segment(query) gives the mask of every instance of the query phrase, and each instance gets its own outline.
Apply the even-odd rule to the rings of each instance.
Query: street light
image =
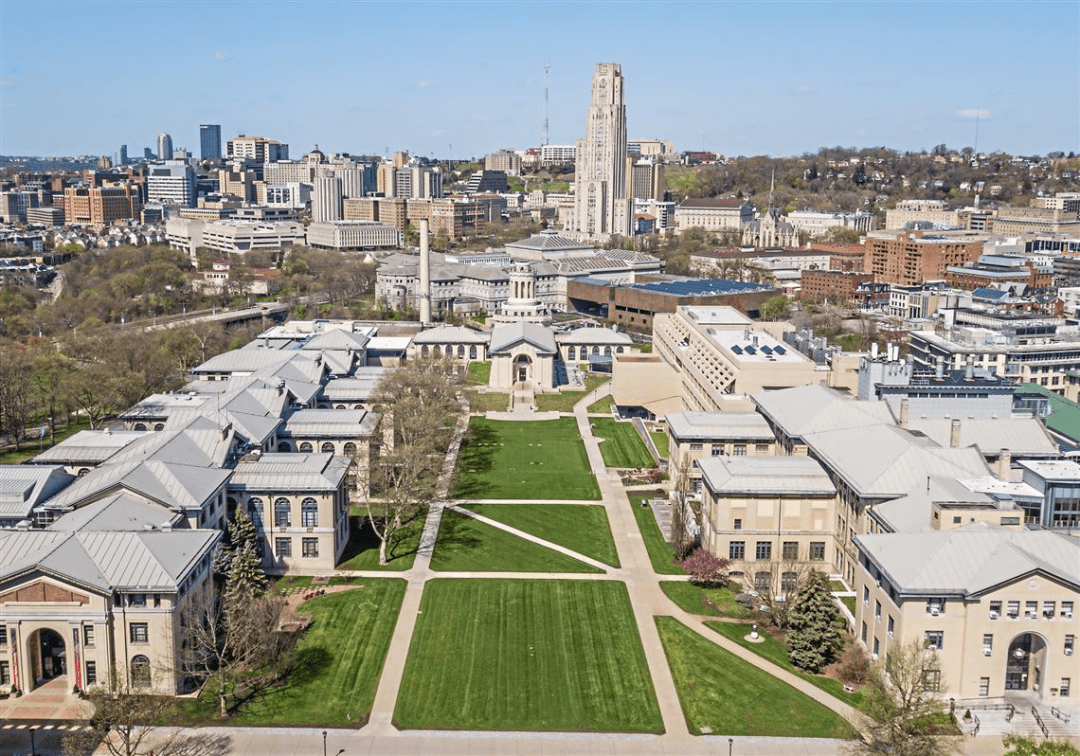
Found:
[[[729,747],[729,756],[731,756],[732,752],[733,744],[733,738],[729,737],[728,739]]]
[[[31,756],[36,756],[35,737],[35,732],[36,728],[32,727],[28,729],[29,731],[31,743]]]
[[[323,756],[326,756],[327,751],[326,746],[327,731],[323,730],[325,731],[322,731],[323,743]]]

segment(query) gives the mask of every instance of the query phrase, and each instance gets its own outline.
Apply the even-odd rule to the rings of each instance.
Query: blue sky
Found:
[[[550,142],[568,143],[583,135],[592,65],[605,60],[623,64],[630,138],[672,138],[678,150],[706,148],[730,155],[799,154],[825,146],[887,146],[905,151],[974,144],[976,110],[980,111],[978,149],[1023,153],[1080,150],[1080,1],[1022,2],[544,2],[185,2],[31,2],[0,0],[0,155],[106,154],[125,142],[134,156],[166,130],[176,146],[198,151],[198,123],[221,123],[224,139],[244,132],[287,141],[295,158],[317,144],[325,151],[377,154],[404,148],[415,154],[466,156],[540,143],[544,108],[544,62],[550,63]]]

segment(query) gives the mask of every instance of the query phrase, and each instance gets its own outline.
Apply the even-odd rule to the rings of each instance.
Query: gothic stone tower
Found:
[[[626,195],[626,169],[627,137],[623,79],[620,65],[615,63],[601,63],[596,65],[592,83],[585,138],[577,142],[576,161],[574,230],[590,237],[601,237],[615,233],[625,233],[623,226],[628,226]]]

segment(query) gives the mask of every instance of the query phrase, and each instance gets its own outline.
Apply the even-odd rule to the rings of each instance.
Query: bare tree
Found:
[[[689,531],[689,527],[693,514],[692,503],[694,499],[693,482],[687,470],[677,470],[675,480],[675,486],[671,496],[672,507],[670,544],[674,550],[676,559],[682,559],[694,544]]]
[[[854,741],[852,752],[863,756],[889,754],[893,756],[946,756],[959,750],[961,743],[954,723],[936,692],[945,688],[937,652],[926,648],[920,640],[916,639],[909,643],[893,647],[888,655],[885,670],[878,667],[871,672],[869,684],[863,689],[863,711],[868,718],[864,741]]]
[[[415,361],[393,372],[382,381],[377,392],[376,405],[381,412],[382,444],[369,472],[370,495],[367,501],[367,515],[373,531],[380,540],[380,564],[388,564],[388,549],[401,529],[416,518],[435,497],[439,478],[456,419],[461,410],[458,398],[463,378],[450,358],[423,358]]]
[[[790,601],[802,586],[806,579],[809,571],[807,564],[794,560],[773,560],[767,567],[770,577],[767,585],[757,582],[754,576],[748,576],[749,586],[758,592],[758,607],[767,617],[767,622],[780,630],[786,630],[789,623],[789,611]]]

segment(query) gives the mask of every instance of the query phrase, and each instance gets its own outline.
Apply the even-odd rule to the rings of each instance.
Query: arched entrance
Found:
[[[62,636],[53,630],[45,628],[38,631],[37,646],[38,657],[35,671],[37,680],[47,681],[67,674],[66,647]]]
[[[515,382],[527,382],[530,378],[531,359],[526,355],[520,354],[514,358],[514,364],[513,373]]]
[[[1041,692],[1041,685],[1045,670],[1046,643],[1042,637],[1033,633],[1024,633],[1019,635],[1010,643],[1006,660],[1005,681],[1005,691],[1026,691]]]

